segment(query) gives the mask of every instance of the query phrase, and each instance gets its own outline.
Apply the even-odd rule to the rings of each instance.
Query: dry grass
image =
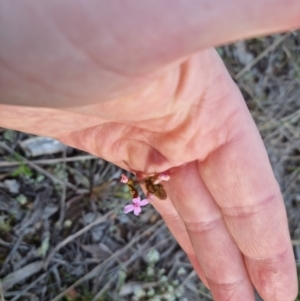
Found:
[[[124,204],[128,195],[123,186],[112,180],[118,178],[121,172],[118,168],[102,160],[72,149],[59,156],[48,155],[34,161],[25,159],[17,143],[29,136],[25,134],[0,129],[0,180],[15,180],[14,184],[20,185],[17,193],[13,193],[0,184],[0,220],[1,300],[62,300],[66,301],[77,300],[142,300],[212,300],[209,293],[197,278],[185,255],[174,240],[156,212],[150,207],[140,218],[121,214],[121,208]],[[232,76],[237,82],[242,91],[263,138],[277,179],[283,192],[288,213],[290,231],[293,240],[296,260],[300,263],[300,138],[300,32],[293,32],[283,35],[273,36],[241,42],[218,49]]]

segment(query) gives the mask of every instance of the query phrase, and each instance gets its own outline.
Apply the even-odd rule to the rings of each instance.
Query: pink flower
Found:
[[[127,176],[123,174],[121,176],[121,180],[120,181],[121,183],[125,183],[125,185],[128,181],[129,180]]]
[[[134,198],[132,201],[133,204],[128,205],[124,208],[123,212],[126,214],[132,211],[133,211],[136,216],[138,216],[140,214],[141,210],[141,206],[145,206],[146,205],[149,203],[147,199],[141,200],[140,197],[136,197],[138,198]]]
[[[167,173],[163,172],[165,173],[160,173],[157,178],[154,182],[154,184],[158,184],[162,181],[169,181],[170,177]]]

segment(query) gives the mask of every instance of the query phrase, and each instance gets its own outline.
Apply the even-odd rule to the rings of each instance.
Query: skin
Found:
[[[169,197],[164,201],[155,199],[152,203],[162,216],[169,228],[189,257],[200,278],[211,290],[215,300],[254,300],[253,286],[266,301],[290,301],[295,299],[298,290],[295,265],[283,200],[261,139],[240,92],[228,74],[222,62],[212,47],[244,38],[289,30],[300,26],[300,0],[246,0],[126,1],[41,1],[4,1],[0,2],[0,106],[0,126],[30,133],[53,137],[69,145],[97,155],[122,167],[144,175],[172,169],[171,180],[164,185]]]

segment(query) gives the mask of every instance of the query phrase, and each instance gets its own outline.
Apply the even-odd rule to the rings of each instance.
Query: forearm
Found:
[[[212,1],[198,0],[176,1],[172,0],[156,1],[121,1],[37,1],[10,1],[2,0],[0,12],[0,103],[35,106],[56,107],[75,106],[109,100],[129,92],[148,83],[149,75],[169,64],[201,49],[226,43],[239,39],[288,30],[300,26],[300,0],[216,0]]]

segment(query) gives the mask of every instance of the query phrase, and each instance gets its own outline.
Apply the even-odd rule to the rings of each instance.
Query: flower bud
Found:
[[[127,176],[123,174],[121,175],[121,179],[120,182],[122,183],[126,183],[124,184],[128,183],[129,180]]]

